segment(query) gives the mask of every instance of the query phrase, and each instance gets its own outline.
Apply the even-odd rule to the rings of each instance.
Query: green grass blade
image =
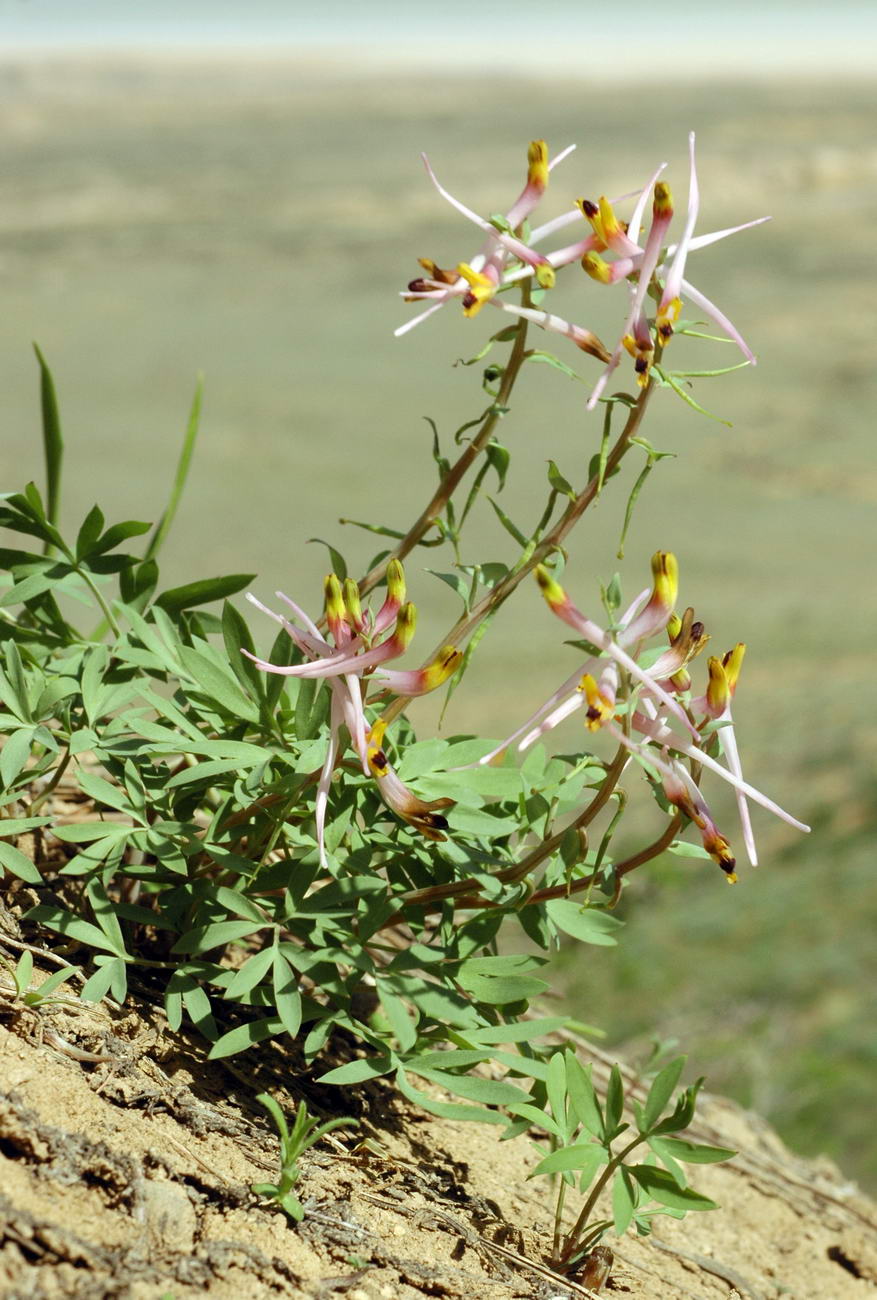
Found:
[[[47,518],[52,525],[56,524],[58,516],[64,446],[55,386],[51,372],[39,346],[35,342],[33,346],[40,368],[40,390],[44,455],[47,487]],[[51,544],[45,543],[44,552],[49,553]]]
[[[203,396],[203,374],[199,374],[193,399],[185,435],[168,504],[153,533],[143,557],[144,561],[153,559],[157,554],[169,531],[177,510],[186,483],[199,430]]]

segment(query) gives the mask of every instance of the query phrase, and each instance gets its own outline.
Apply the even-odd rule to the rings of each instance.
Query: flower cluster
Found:
[[[657,552],[652,559],[653,587],[642,592],[610,631],[583,615],[544,565],[535,574],[550,609],[594,651],[520,727],[480,761],[485,764],[498,761],[512,743],[521,752],[578,710],[585,709],[585,725],[590,731],[606,730],[662,787],[667,801],[694,823],[710,856],[723,868],[730,883],[736,881],[735,862],[728,840],[720,833],[698,785],[700,770],[708,770],[732,785],[736,795],[745,849],[753,867],[757,859],[747,800],[752,800],[803,831],[809,829],[744,780],[730,711],[746,646],[740,643],[723,656],[708,660],[708,681],[704,694],[694,695],[688,666],[710,639],[689,606],[680,617],[675,612],[678,589],[678,566],[672,553]],[[647,642],[660,633],[670,642],[656,657],[647,651]]]
[[[358,585],[348,578],[342,583],[333,572],[325,578],[325,622],[333,641],[327,641],[316,624],[288,595],[275,593],[291,610],[294,620],[275,613],[250,594],[248,599],[285,629],[306,661],[292,666],[278,666],[243,651],[258,667],[268,672],[300,679],[326,679],[332,692],[329,741],[315,799],[315,820],[321,863],[326,867],[325,828],[329,791],[342,743],[342,727],[346,729],[365,775],[374,777],[382,799],[391,810],[429,839],[442,840],[448,823],[440,811],[453,805],[452,799],[421,800],[406,787],[390,764],[382,747],[386,725],[381,719],[370,725],[364,712],[369,687],[407,697],[424,695],[446,682],[457,668],[463,655],[453,646],[445,646],[428,666],[413,670],[392,669],[383,666],[407,650],[416,629],[416,607],[407,601],[403,565],[392,559],[387,570],[387,597],[376,614],[362,608]]]
[[[606,363],[589,399],[589,408],[597,402],[626,350],[633,358],[638,384],[646,385],[655,356],[669,341],[680,317],[683,297],[735,341],[749,362],[756,361],[746,342],[724,313],[684,277],[689,253],[769,219],[765,217],[700,236],[693,235],[700,205],[694,148],[694,133],[689,134],[690,170],[688,203],[684,228],[677,244],[666,242],[675,211],[671,188],[660,176],[667,164],[661,164],[644,188],[616,199],[578,199],[575,208],[529,230],[529,220],[548,187],[550,171],[573,151],[571,146],[550,161],[545,141],[533,141],[529,148],[526,184],[504,216],[484,219],[449,193],[439,182],[424,154],[424,162],[429,176],[441,196],[484,233],[484,242],[475,256],[446,270],[427,257],[419,260],[425,273],[409,283],[402,296],[408,301],[423,301],[430,305],[395,331],[401,336],[453,299],[460,300],[465,316],[474,316],[487,304],[569,338],[577,347]],[[522,280],[534,279],[541,290],[554,288],[557,271],[577,263],[600,285],[626,284],[628,292],[627,310],[617,342],[611,352],[592,331],[552,313],[509,301],[507,291]],[[536,247],[556,232],[584,220],[590,230],[572,242],[545,254]],[[620,220],[615,206],[635,196],[635,203],[628,221]],[[646,315],[646,298],[653,295],[658,306],[653,320]],[[646,231],[641,223],[651,194],[651,221]]]

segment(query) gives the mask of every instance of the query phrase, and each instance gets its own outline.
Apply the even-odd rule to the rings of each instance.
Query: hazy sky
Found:
[[[177,0],[0,0],[0,48],[63,46],[121,48],[189,46],[205,50],[231,48],[346,51],[358,59],[406,61],[416,66],[526,66],[535,71],[575,64],[609,77],[666,67],[668,94],[677,71],[790,71],[813,74],[877,70],[877,6],[864,0],[826,5],[823,0],[738,0],[721,4],[705,0],[625,0],[617,6],[565,0],[449,0],[426,4],[413,0]]]

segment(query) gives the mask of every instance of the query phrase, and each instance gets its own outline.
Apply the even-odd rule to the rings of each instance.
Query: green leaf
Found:
[[[272,965],[275,950],[269,946],[254,954],[241,966],[225,989],[223,996],[230,1000],[239,998],[250,992],[264,977]]]
[[[659,375],[683,401],[699,413],[729,428],[733,427],[731,422],[710,412],[698,403],[678,380],[669,372],[662,371],[657,366],[653,368]]]
[[[438,1101],[412,1084],[403,1070],[399,1069],[395,1077],[398,1090],[410,1100],[423,1109],[430,1113],[446,1119],[497,1124],[506,1124],[506,1119],[499,1111],[455,1103],[450,1103]]]
[[[547,990],[549,986],[545,981],[528,976],[509,976],[493,977],[475,974],[462,974],[458,977],[461,985],[479,1001],[491,1005],[503,1005],[529,999]]]
[[[125,975],[125,963],[119,958],[111,958],[96,967],[95,971],[88,979],[80,992],[81,1001],[96,1003],[104,997],[120,974]]]
[[[690,843],[685,841],[675,840],[668,847],[666,851],[677,856],[700,859],[710,859],[710,855],[701,844]]]
[[[208,1059],[214,1060],[237,1054],[284,1031],[283,1022],[275,1016],[260,1020],[248,1022],[224,1034],[215,1041],[208,1054]]]
[[[64,446],[55,385],[50,369],[38,345],[33,343],[34,350],[40,367],[40,389],[44,461],[46,473],[48,518],[52,524],[57,523],[60,496]]]
[[[566,1074],[566,1089],[572,1111],[576,1119],[588,1133],[602,1139],[606,1131],[606,1126],[591,1076],[592,1066],[583,1067],[571,1049],[567,1049],[564,1055]]]
[[[31,982],[33,974],[33,955],[29,950],[25,950],[19,958],[15,968],[15,976],[16,986],[19,993],[25,992],[28,988]]]
[[[183,934],[170,951],[176,953],[192,953],[199,954],[253,934],[259,928],[251,920],[245,921],[221,921],[195,927]]]
[[[600,946],[614,946],[618,943],[614,934],[624,923],[610,913],[592,908],[582,906],[570,899],[551,899],[545,905],[548,916],[558,929],[571,936],[587,943]]]
[[[199,374],[181,451],[171,490],[169,502],[153,534],[143,558],[145,562],[154,559],[165,539],[175,516],[188,474],[198,434],[203,396],[203,376]]]
[[[275,949],[273,963],[273,982],[275,1006],[287,1032],[293,1039],[297,1038],[301,1026],[302,1014],[302,1001],[298,986],[298,975],[281,952]]]
[[[558,370],[569,378],[583,382],[577,372],[554,355],[541,350],[534,350],[528,354],[526,359],[531,362],[546,364]]]
[[[38,1005],[47,999],[63,984],[77,973],[78,968],[72,964],[53,972],[34,990],[25,994],[24,1000],[29,1005]]]
[[[52,905],[39,905],[26,912],[26,919],[40,923],[56,931],[77,942],[83,943],[90,947],[109,951],[116,955],[122,955],[100,928],[59,907]]]
[[[550,1174],[564,1172],[581,1172],[583,1177],[583,1187],[588,1185],[596,1172],[607,1159],[605,1150],[595,1142],[561,1147],[542,1159],[531,1172],[530,1177],[542,1174]]]
[[[548,477],[551,487],[557,492],[574,500],[576,495],[571,485],[568,481],[561,473],[556,464],[553,460],[548,460]]]
[[[418,1037],[416,1025],[403,1001],[389,990],[384,982],[380,982],[378,991],[381,1003],[393,1034],[397,1041],[399,1048],[402,1052],[408,1052],[415,1046]]]
[[[616,1235],[620,1237],[626,1233],[632,1221],[637,1202],[636,1189],[626,1169],[622,1167],[616,1170],[613,1180],[612,1197],[613,1222]]]
[[[172,617],[176,617],[184,610],[233,595],[249,585],[255,576],[254,574],[232,574],[214,578],[198,580],[178,587],[166,590],[154,602]]]
[[[152,525],[148,522],[133,520],[128,520],[110,526],[90,549],[89,555],[94,556],[102,555],[112,550],[122,542],[132,537],[141,535],[149,531]]]
[[[469,1101],[473,1101],[492,1106],[509,1106],[525,1104],[529,1095],[514,1085],[503,1080],[492,1080],[473,1075],[457,1075],[450,1072],[423,1066],[415,1059],[405,1061],[407,1072],[418,1075]]]
[[[460,598],[467,613],[469,609],[469,584],[458,574],[441,572],[428,568],[424,570],[436,577],[451,588]]]
[[[38,827],[47,825],[52,821],[52,817],[33,817],[31,818],[0,818],[0,836],[7,837],[20,834]]]
[[[554,1118],[530,1104],[515,1104],[508,1107],[516,1115],[528,1120],[531,1125],[542,1129],[558,1139],[563,1140],[563,1130]]]
[[[0,864],[19,879],[31,884],[42,884],[43,880],[33,861],[15,847],[5,841],[0,840]],[[0,829],[5,825],[0,821]]]
[[[546,1080],[546,1094],[551,1113],[563,1134],[564,1141],[568,1141],[571,1131],[567,1105],[568,1097],[566,1075],[562,1051],[556,1051],[550,1056]]]
[[[650,1165],[629,1166],[629,1171],[643,1189],[657,1202],[672,1209],[685,1211],[694,1210],[704,1211],[718,1208],[715,1202],[689,1188],[680,1188],[676,1181],[668,1171]]]
[[[6,675],[0,669],[0,694],[12,711],[23,721],[27,723],[33,721],[29,700],[28,684],[17,643],[10,639],[5,643]]]
[[[132,833],[133,827],[105,821],[77,822],[66,825],[54,826],[52,833],[58,838],[65,842],[77,843],[93,841],[107,836],[122,839]]]
[[[548,1017],[465,1031],[466,1040],[487,1045],[529,1041],[560,1030],[568,1023],[566,1017]]]
[[[80,562],[91,553],[93,547],[99,538],[105,522],[103,512],[96,503],[88,513],[78,532],[75,548],[75,555],[77,562]]]
[[[98,804],[102,804],[132,816],[137,821],[128,795],[122,788],[107,781],[86,769],[80,769],[77,778],[82,789],[87,794]]]
[[[696,1143],[683,1139],[662,1136],[648,1139],[649,1145],[662,1160],[665,1153],[673,1159],[687,1163],[718,1163],[732,1158],[738,1153],[731,1149]]]
[[[213,701],[228,712],[249,721],[258,722],[259,718],[258,713],[251,701],[245,696],[241,688],[229,670],[221,670],[205,655],[190,647],[181,645],[179,651],[181,660],[186,672]]]
[[[315,537],[308,539],[307,544],[319,544],[326,547],[330,555],[333,571],[342,582],[348,575],[348,571],[346,563],[341,553],[330,543],[321,538]],[[342,523],[355,522],[342,520]],[[359,525],[366,527],[368,525]],[[397,535],[401,537],[402,533]]]
[[[522,548],[527,548],[529,539],[517,527],[506,513],[491,496],[487,496],[488,501],[494,510],[500,522],[505,529]]]
[[[677,1086],[686,1062],[687,1057],[680,1057],[673,1060],[656,1075],[651,1085],[643,1110],[643,1131],[650,1131],[659,1120]]]
[[[624,1094],[623,1081],[620,1069],[617,1064],[613,1064],[607,1089],[605,1104],[606,1125],[607,1135],[611,1135],[617,1127],[621,1120],[623,1112]]]
[[[347,1085],[359,1083],[388,1074],[394,1067],[394,1061],[388,1056],[375,1057],[358,1059],[335,1068],[322,1075],[317,1079],[318,1083],[338,1085]]]
[[[33,727],[24,727],[13,732],[7,738],[0,755],[0,778],[4,789],[8,789],[24,767],[30,756],[34,731]],[[0,822],[0,833],[2,833],[2,822]]]
[[[33,712],[36,718],[47,721],[56,716],[57,706],[62,700],[78,694],[80,689],[80,684],[76,679],[67,677],[51,677],[39,695]]]

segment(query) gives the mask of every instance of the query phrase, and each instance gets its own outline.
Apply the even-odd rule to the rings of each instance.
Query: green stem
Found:
[[[46,801],[56,788],[68,766],[71,758],[69,747],[54,770],[53,776],[41,793],[34,797],[27,808],[25,816],[31,818]]]
[[[517,378],[526,359],[527,320],[521,317],[497,395],[478,432],[443,478],[434,495],[393,551],[371,569],[359,583],[360,594],[365,595],[382,579],[391,559],[402,559],[413,550],[441,515],[468,470],[488,444],[508,402]],[[525,282],[523,297],[526,306],[529,292]]]
[[[424,664],[430,664],[446,645],[457,646],[469,636],[484,619],[495,612],[512,594],[527,575],[559,548],[584,513],[598,496],[602,483],[617,468],[630,446],[631,440],[636,436],[655,386],[651,379],[631,410],[624,427],[606,459],[605,467],[601,467],[564,511],[554,528],[529,552],[525,561],[521,562],[504,578],[468,613],[462,616],[436,647]],[[388,723],[400,714],[409,702],[409,697],[399,696],[385,710],[382,717]]]
[[[96,600],[104,616],[105,621],[116,637],[121,636],[121,629],[110,609],[87,570],[77,566],[75,570],[89,588]]]
[[[600,1195],[624,1160],[636,1146],[646,1139],[639,1133],[635,1138],[615,1156],[611,1158],[603,1173],[597,1181],[587,1199],[584,1206],[573,1227],[566,1237],[566,1244],[560,1255],[554,1258],[555,1267],[563,1267],[576,1252],[580,1236],[587,1223]],[[609,1150],[611,1154],[611,1144]]]

